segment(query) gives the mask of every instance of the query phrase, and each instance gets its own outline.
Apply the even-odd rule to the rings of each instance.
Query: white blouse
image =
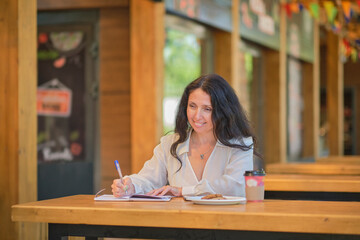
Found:
[[[230,196],[240,196],[245,197],[245,182],[243,174],[247,170],[253,170],[253,148],[247,151],[236,148],[232,148],[224,145],[218,141],[208,159],[203,172],[202,178],[199,182],[190,163],[188,156],[189,148],[190,134],[186,141],[178,145],[177,149],[177,153],[182,162],[182,168],[177,172],[180,166],[180,162],[170,154],[170,148],[172,144],[177,138],[178,134],[173,134],[162,137],[159,145],[155,146],[153,158],[145,162],[144,166],[138,174],[134,174],[129,176],[134,184],[136,193],[146,193],[152,190],[167,185],[178,187],[182,187],[182,195],[201,195],[213,193],[218,193]],[[248,137],[243,139],[247,147],[253,143],[252,138]]]

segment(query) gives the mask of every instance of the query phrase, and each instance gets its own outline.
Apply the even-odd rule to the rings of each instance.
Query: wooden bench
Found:
[[[360,156],[329,156],[327,157],[322,157],[316,158],[316,162],[319,163],[328,163],[345,164],[360,164]]]
[[[265,178],[265,191],[291,191],[314,192],[355,192],[360,193],[360,176],[338,176],[310,175],[288,174],[268,174]]]
[[[360,176],[360,164],[356,164],[334,163],[275,163],[266,165],[266,172],[269,174],[295,174],[316,175],[347,175]]]
[[[326,163],[278,163],[276,164],[268,164],[266,167],[267,175],[265,178],[265,198],[284,199],[311,200],[323,200],[346,201],[360,201],[360,164]]]
[[[301,200],[311,200],[334,201],[360,201],[360,176],[354,176],[338,175],[334,176],[326,175],[314,175],[292,174],[268,174],[265,178],[265,198],[268,199]]]

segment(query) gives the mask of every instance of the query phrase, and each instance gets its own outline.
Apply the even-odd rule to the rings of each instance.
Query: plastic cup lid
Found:
[[[259,169],[261,170],[257,170],[245,171],[244,176],[265,176],[266,174],[264,170],[265,169]]]

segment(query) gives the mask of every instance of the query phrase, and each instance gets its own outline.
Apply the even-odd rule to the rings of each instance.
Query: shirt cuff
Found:
[[[137,179],[135,179],[130,176],[125,176],[124,178],[128,177],[129,178],[131,179],[133,186],[134,184],[135,194],[142,194],[143,192],[141,188],[138,184],[136,180]]]
[[[185,186],[187,187],[182,187],[182,194],[183,196],[190,195],[195,195],[195,186]]]

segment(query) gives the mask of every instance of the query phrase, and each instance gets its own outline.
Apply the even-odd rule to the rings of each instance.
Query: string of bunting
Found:
[[[345,61],[350,58],[355,62],[360,59],[360,0],[353,1],[329,0],[321,0],[317,1],[305,0],[293,0],[282,4],[282,8],[286,11],[287,17],[291,18],[293,14],[296,14],[304,10],[309,11],[310,15],[329,31],[331,31],[336,34],[342,39],[341,48],[342,60]]]

